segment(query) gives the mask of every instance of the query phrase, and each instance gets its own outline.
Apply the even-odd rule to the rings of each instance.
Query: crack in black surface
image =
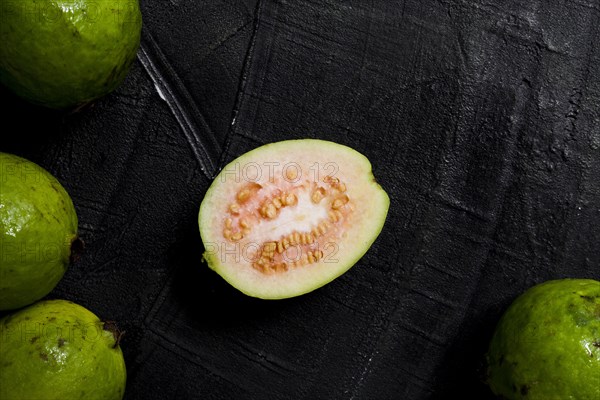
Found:
[[[164,55],[149,32],[144,31],[138,57],[143,66],[155,85],[160,95],[168,105],[183,131],[201,169],[207,178],[211,179],[217,171],[216,157],[222,153],[219,143],[189,94],[177,76],[177,74],[169,64]]]

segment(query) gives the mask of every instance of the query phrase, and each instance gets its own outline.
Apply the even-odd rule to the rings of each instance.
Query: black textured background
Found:
[[[16,153],[40,164],[56,175],[73,197],[87,250],[49,297],[67,298],[88,307],[102,318],[117,320],[127,332],[123,344],[129,375],[126,399],[367,399],[492,398],[481,380],[483,355],[497,320],[508,304],[525,289],[547,279],[566,277],[600,278],[600,3],[596,0],[517,1],[451,0],[185,0],[143,1],[144,35],[138,59],[122,88],[78,114],[61,114],[29,106],[2,91],[0,151]],[[377,242],[355,268],[331,284],[300,298],[271,302],[244,297],[201,263],[202,245],[197,232],[197,211],[204,193],[218,168],[247,150],[269,141],[307,137],[328,139],[355,147],[371,159],[375,175],[392,199],[387,223]]]

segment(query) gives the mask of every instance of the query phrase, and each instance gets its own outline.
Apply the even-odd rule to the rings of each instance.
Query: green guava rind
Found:
[[[532,287],[514,301],[500,320],[492,339],[487,357],[488,365],[488,383],[494,393],[502,398],[509,399],[553,400],[581,400],[600,399],[600,282],[588,279],[565,279],[549,281]]]
[[[272,143],[261,146],[244,154],[225,166],[208,189],[201,203],[198,220],[201,237],[206,250],[202,256],[208,265],[231,285],[248,296],[272,300],[288,298],[306,294],[323,286],[345,273],[361,259],[374,242],[383,228],[390,203],[389,197],[373,176],[371,163],[364,155],[349,147],[328,141],[313,139],[299,139]],[[347,235],[352,239],[338,243],[339,247],[336,252],[336,262],[298,269],[292,279],[285,274],[267,277],[253,271],[245,265],[238,265],[224,262],[221,253],[208,250],[210,246],[220,248],[227,245],[222,239],[220,223],[223,217],[224,191],[227,175],[236,165],[261,164],[267,162],[277,162],[281,164],[298,161],[302,156],[321,164],[333,162],[339,166],[340,177],[347,182],[349,196],[364,208],[353,213],[360,219],[354,225],[354,230]]]
[[[0,260],[0,310],[15,309],[30,304],[48,294],[62,278],[69,265],[71,252],[71,243],[76,239],[78,222],[75,208],[69,195],[56,178],[35,163],[11,154],[0,153],[0,246],[2,250]]]
[[[122,83],[135,57],[140,42],[141,30],[141,16],[138,0],[103,0],[99,1],[81,0],[20,0],[3,2],[0,29],[0,82],[8,87],[18,95],[36,104],[57,109],[73,108],[90,102],[109,93]]]
[[[119,400],[123,397],[126,381],[126,368],[122,353],[113,333],[104,329],[104,323],[95,315],[84,307],[65,300],[50,300],[36,303],[0,320],[0,398],[14,400],[75,400],[79,399],[94,400]]]

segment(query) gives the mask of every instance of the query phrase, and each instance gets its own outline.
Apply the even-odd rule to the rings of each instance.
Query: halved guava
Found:
[[[0,348],[0,399],[15,400],[121,400],[124,394],[126,382],[126,368],[124,358],[119,345],[121,335],[114,322],[104,322],[86,308],[66,300],[50,300],[36,303],[0,320],[1,343]]]
[[[210,267],[237,289],[250,296],[267,299],[281,299],[300,295],[321,287],[347,271],[366,253],[381,231],[389,209],[389,197],[374,178],[369,160],[363,155],[348,147],[328,141],[307,139],[284,141],[265,145],[249,152],[234,160],[221,171],[208,190],[200,207],[199,218],[200,234],[205,247],[204,258]]]
[[[77,237],[78,220],[74,206],[67,192],[55,177],[35,163],[17,156],[0,152],[0,310],[16,309],[32,303],[46,295],[56,286],[68,268],[73,253],[82,243]]]

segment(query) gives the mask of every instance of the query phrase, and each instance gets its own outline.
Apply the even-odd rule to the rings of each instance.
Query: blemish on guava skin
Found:
[[[46,353],[42,352],[38,354],[40,355],[39,356],[42,360],[47,362],[48,360],[48,355]]]
[[[113,83],[114,79],[117,76],[118,70],[116,65],[111,71],[107,79],[104,83],[104,86],[108,87],[109,86]]]
[[[58,341],[58,347],[63,347],[65,343],[65,340],[63,338],[59,338]]]
[[[577,326],[585,326],[589,323],[592,316],[589,309],[580,309],[574,304],[568,304],[567,310],[573,319],[573,320]]]
[[[56,320],[56,317],[52,317],[47,320],[50,322],[52,322]]]
[[[521,386],[520,391],[521,395],[526,396],[528,393],[530,388],[529,385],[524,384],[524,385]]]
[[[39,336],[34,336],[36,337],[32,337],[30,340],[30,343],[33,344],[39,339]]]

